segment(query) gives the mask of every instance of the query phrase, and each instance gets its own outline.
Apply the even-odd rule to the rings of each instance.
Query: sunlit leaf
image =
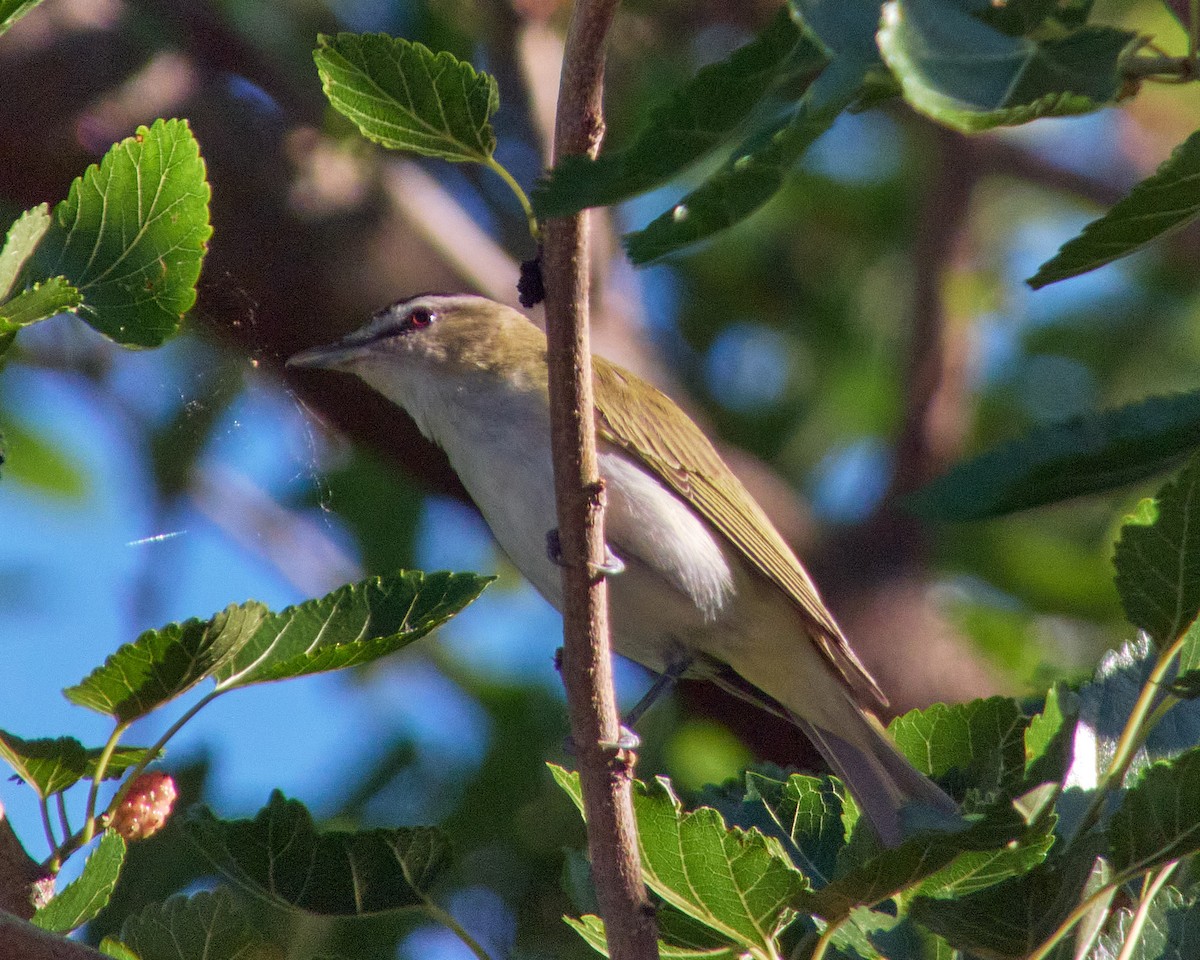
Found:
[[[63,277],[54,277],[34,284],[5,303],[0,304],[0,334],[12,333],[23,327],[77,309],[82,303],[81,293]]]
[[[450,619],[474,600],[493,578],[464,573],[407,571],[344,586],[323,597],[265,615],[249,637],[217,671],[217,690],[226,690],[253,684],[335,670],[366,663],[407,646]]]
[[[1084,227],[1080,235],[1066,243],[1053,258],[1043,264],[1028,282],[1031,287],[1038,289],[1051,283],[1090,271],[1129,254],[1165,233],[1177,229],[1200,215],[1200,131],[1185,140],[1151,177],[1144,180],[1103,216]]]
[[[13,25],[27,13],[41,2],[41,0],[0,0],[0,36],[4,35]]]
[[[113,937],[105,937],[101,941],[97,948],[100,953],[115,960],[141,960],[131,949]]]
[[[219,890],[172,898],[161,904],[153,904],[125,919],[118,941],[141,960],[277,960],[284,960],[284,951],[265,942],[242,915],[227,892]]]
[[[786,81],[794,86],[812,78],[826,63],[825,53],[801,32],[786,9],[781,9],[774,20],[760,35],[722,61],[706,66],[649,113],[642,131],[625,149],[600,154],[595,160],[579,155],[563,157],[535,190],[531,199],[540,217],[565,216],[587,207],[615,204],[662,184],[725,142],[737,126],[746,120],[766,95]]]
[[[790,916],[791,902],[807,885],[804,876],[792,867],[777,840],[726,826],[719,812],[707,807],[686,813],[665,780],[660,778],[651,784],[634,783],[634,810],[637,821],[643,876],[648,886],[667,903],[743,949],[771,954],[773,937]],[[578,775],[551,764],[552,775],[582,811],[582,797]]]
[[[497,143],[489,119],[500,103],[495,80],[447,52],[434,53],[421,44],[382,34],[339,33],[335,36],[320,35],[314,57],[326,95],[335,108],[355,123],[365,137],[386,147],[457,162],[488,162]]]
[[[102,836],[95,850],[87,859],[80,876],[37,911],[32,919],[33,924],[48,931],[65,934],[78,928],[98,915],[107,904],[118,879],[125,858],[126,842],[116,833],[109,829]]]
[[[977,520],[1115,488],[1158,474],[1176,465],[1200,444],[1200,391],[1154,397],[1123,407],[1083,415],[1035,429],[1025,436],[953,467],[949,472],[917,491],[908,501],[910,508],[923,517],[943,521]]]
[[[1061,782],[1072,762],[1075,729],[1079,714],[1079,698],[1063,685],[1057,684],[1048,691],[1043,711],[1032,718],[1024,732],[1025,760],[1025,786],[1032,787],[1045,782]]]
[[[274,791],[267,806],[252,820],[222,821],[204,807],[190,810],[185,825],[204,853],[219,870],[250,893],[286,908],[329,916],[358,916],[423,906],[429,888],[449,864],[449,842],[439,830],[430,827],[318,832],[305,806]]]
[[[108,337],[128,346],[155,347],[177,332],[182,317],[195,303],[197,281],[211,231],[208,208],[210,192],[198,146],[185,120],[157,120],[149,127],[139,127],[136,134],[113,146],[100,161],[73,182],[67,199],[55,207],[52,226],[35,253],[30,270],[42,277],[63,276],[84,298],[77,314]]]
[[[0,305],[10,297],[25,265],[49,228],[51,221],[48,204],[43,203],[22,213],[8,230],[4,244],[0,251]],[[3,7],[0,5],[0,23],[3,17]]]
[[[0,426],[3,436],[5,477],[28,486],[46,496],[76,501],[80,500],[88,490],[88,480],[83,467],[51,440],[36,432],[27,428],[25,424],[6,418],[0,411]]]
[[[893,0],[885,5],[877,42],[911,106],[940,122],[966,132],[1022,123],[1038,118],[1088,112],[1115,101],[1122,91],[1121,57],[1137,35],[1108,27],[1086,27],[1036,40],[1002,33],[952,0]]]
[[[109,715],[122,722],[129,722],[148,713],[186,691],[206,677],[211,676],[223,662],[249,641],[269,612],[262,604],[251,602],[239,606],[232,605],[208,621],[194,619],[145,632],[135,641],[120,648],[78,685],[66,689],[64,693],[72,702]]]
[[[1180,474],[1161,489],[1154,501],[1144,501],[1136,513],[1127,519],[1115,550],[1116,583],[1126,615],[1131,623],[1145,630],[1160,647],[1169,645],[1195,620],[1200,610],[1200,489],[1200,457],[1195,457]]]
[[[966,784],[983,789],[1015,788],[1023,774],[1025,763],[1024,733],[1028,722],[1015,701],[1003,696],[951,705],[938,703],[924,709],[914,709],[892,721],[888,728],[896,743],[917,769],[936,779],[944,779],[954,770]]]

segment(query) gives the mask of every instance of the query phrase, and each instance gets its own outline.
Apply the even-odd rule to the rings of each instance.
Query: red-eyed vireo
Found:
[[[886,845],[901,842],[906,809],[953,813],[955,803],[903,757],[869,709],[886,705],[886,698],[851,649],[802,565],[763,511],[693,421],[664,394],[620,367],[596,357],[594,373],[600,468],[607,485],[606,541],[624,570],[609,580],[614,649],[660,674],[701,676],[798,724],[845,782]],[[551,460],[545,335],[522,314],[490,300],[472,295],[421,295],[382,310],[368,325],[331,345],[310,349],[291,358],[288,365],[350,371],[409,413],[423,433],[442,448],[504,550],[544,597],[561,609],[561,572],[547,551],[547,534],[557,527]]]

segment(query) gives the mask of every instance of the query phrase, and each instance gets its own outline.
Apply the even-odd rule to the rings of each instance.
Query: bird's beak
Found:
[[[310,348],[291,356],[286,362],[286,367],[313,368],[339,370],[351,370],[363,352],[362,347],[342,340],[334,343]]]

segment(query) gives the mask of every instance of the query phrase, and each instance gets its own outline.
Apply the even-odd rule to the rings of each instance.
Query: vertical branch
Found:
[[[613,960],[642,960],[657,957],[657,932],[642,879],[631,797],[632,755],[618,748],[619,724],[612,681],[605,580],[595,571],[604,561],[603,498],[596,448],[591,359],[588,336],[589,288],[587,214],[549,220],[545,225],[544,256],[552,442],[564,590],[564,652],[562,668],[574,741],[578,752],[590,858]],[[567,35],[556,119],[554,157],[581,153],[596,154],[603,132],[602,105],[605,39],[616,9],[616,0],[576,0]]]

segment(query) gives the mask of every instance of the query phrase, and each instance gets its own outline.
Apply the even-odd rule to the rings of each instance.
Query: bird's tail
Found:
[[[848,710],[843,713],[840,734],[791,714],[791,718],[811,740],[847,787],[885,845],[891,847],[899,845],[912,825],[949,824],[957,821],[959,812],[956,803],[937,785],[913,766],[892,741],[877,719],[851,703],[847,697]],[[854,726],[852,730],[845,729],[848,723]]]

